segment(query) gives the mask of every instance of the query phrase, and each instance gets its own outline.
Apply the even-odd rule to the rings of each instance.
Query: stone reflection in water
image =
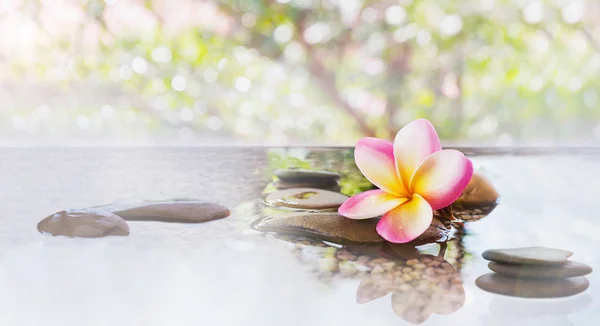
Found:
[[[465,304],[465,293],[459,271],[451,263],[458,266],[457,262],[464,256],[463,248],[457,239],[440,245],[438,255],[423,253],[424,250],[437,249],[437,245],[425,248],[408,245],[398,245],[386,243],[361,245],[348,245],[340,247],[308,238],[276,235],[281,239],[295,244],[294,254],[304,263],[311,266],[317,278],[326,283],[331,283],[341,279],[360,279],[356,292],[356,302],[362,305],[386,297],[391,303],[391,307],[395,314],[406,321],[415,324],[423,323],[433,314],[447,315],[456,312]]]
[[[391,302],[393,311],[401,318],[411,323],[420,324],[429,318],[432,313],[447,315],[454,313],[464,305],[465,299],[465,293],[460,276],[456,269],[442,257],[422,254],[408,260],[392,260],[375,266],[368,275],[361,281],[356,294],[356,299],[359,304],[363,304],[385,296],[391,293]]]
[[[569,319],[569,315],[588,308],[592,302],[592,297],[588,294],[581,294],[583,295],[557,300],[536,300],[518,299],[500,296],[495,296],[489,303],[489,313],[480,318],[480,324],[485,325],[538,325],[542,324],[546,326],[560,326],[575,325]]]

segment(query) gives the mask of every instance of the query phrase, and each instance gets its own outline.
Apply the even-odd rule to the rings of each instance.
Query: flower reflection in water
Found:
[[[398,316],[407,321],[418,324],[427,320],[432,313],[447,315],[455,312],[463,306],[465,301],[465,293],[459,273],[451,264],[444,259],[442,249],[442,256],[419,254],[408,260],[391,260],[387,263],[377,264],[361,282],[357,290],[356,297],[358,304],[364,304],[391,294],[392,309]]]
[[[311,267],[319,281],[330,284],[343,279],[358,279],[356,298],[357,304],[366,305],[375,300],[390,296],[392,309],[397,316],[411,323],[418,324],[425,322],[432,314],[450,315],[463,307],[466,297],[460,273],[466,254],[462,241],[466,233],[465,224],[479,220],[493,211],[496,205],[497,194],[491,185],[486,186],[485,180],[474,184],[452,205],[435,212],[430,234],[426,232],[421,238],[405,244],[398,244],[382,241],[375,243],[353,244],[350,240],[348,228],[338,241],[327,236],[331,230],[315,230],[312,223],[280,223],[276,225],[260,224],[266,221],[289,219],[289,211],[263,205],[260,209],[260,218],[251,223],[256,230],[273,234],[278,238],[295,244],[293,252],[302,263]],[[342,193],[350,196],[374,188],[359,172],[352,158],[352,151],[345,150],[317,151],[302,151],[295,156],[287,150],[269,152],[273,169],[308,169],[339,172],[342,177],[339,181]],[[318,218],[323,212],[293,209],[300,215]],[[277,179],[274,175],[270,180],[275,182],[265,188],[264,195],[277,189]],[[339,236],[343,233],[336,229]]]
[[[417,247],[407,244],[400,245],[387,243],[374,245],[348,245],[340,247],[313,239],[281,235],[277,235],[279,239],[295,243],[294,252],[301,261],[312,266],[315,274],[321,282],[330,283],[349,278],[360,280],[356,292],[356,300],[358,304],[365,304],[391,295],[392,310],[402,319],[415,324],[423,323],[433,314],[449,315],[459,310],[465,303],[465,293],[458,268],[465,253],[461,241],[457,238],[441,244]],[[438,248],[440,252],[436,255],[422,252]]]

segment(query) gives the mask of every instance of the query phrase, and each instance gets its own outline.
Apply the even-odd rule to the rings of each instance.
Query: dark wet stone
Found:
[[[540,265],[560,265],[565,264],[573,253],[566,250],[542,247],[525,247],[523,248],[495,249],[487,250],[482,254],[483,258],[500,263],[515,264]]]
[[[546,279],[562,279],[587,275],[591,273],[593,269],[589,266],[581,263],[569,261],[563,265],[555,266],[538,266],[509,264],[505,264],[494,262],[489,262],[488,267],[494,272],[511,277],[525,278]]]
[[[71,237],[78,237],[91,238],[109,236],[127,236],[129,233],[129,228],[126,222],[120,217],[109,212],[98,210],[70,210],[58,212],[40,221],[37,226],[39,232],[43,234],[54,235],[54,236],[61,235]]]
[[[217,204],[211,203],[177,202],[163,203],[151,204],[120,210],[114,211],[114,213],[126,220],[133,221],[156,221],[180,223],[200,223],[224,218],[230,216],[230,211],[225,207]]]
[[[474,173],[470,181],[459,198],[454,202],[458,204],[469,205],[480,205],[485,204],[496,203],[499,196],[497,191],[491,182],[487,178],[480,174]]]
[[[336,180],[319,180],[313,181],[309,180],[303,181],[291,181],[277,180],[272,183],[276,189],[282,190],[296,188],[312,188],[323,189],[333,191],[339,191],[340,188]]]
[[[297,235],[340,243],[350,242],[351,243],[375,243],[384,241],[376,231],[377,219],[355,220],[346,218],[336,213],[288,213],[266,217],[253,223],[253,227],[259,231],[272,232]]]
[[[267,195],[265,201],[270,205],[281,207],[305,209],[326,209],[337,208],[349,198],[342,194],[326,190],[311,188],[295,188],[280,191],[276,191]]]
[[[451,206],[453,216],[458,219],[466,222],[470,222],[480,220],[488,215],[494,210],[497,205],[495,203],[489,204],[470,205],[458,203],[454,202]]]
[[[450,314],[455,312],[463,306],[465,301],[465,294],[461,279],[454,267],[442,258],[430,255],[418,255],[418,257],[400,262],[394,262],[390,265],[389,260],[380,259],[380,263],[374,265],[372,271],[361,282],[357,290],[356,299],[360,305],[385,296],[391,293],[392,308],[397,315],[408,322],[419,324],[428,319],[432,313],[443,314]]]
[[[553,298],[571,296],[585,291],[589,286],[589,281],[584,277],[578,277],[560,280],[552,280],[526,279],[510,277],[494,273],[490,273],[479,277],[476,281],[477,286],[486,291],[498,294],[528,298]]]
[[[338,173],[325,171],[320,171],[300,169],[279,169],[275,171],[275,174],[279,179],[287,181],[336,181],[342,176]]]

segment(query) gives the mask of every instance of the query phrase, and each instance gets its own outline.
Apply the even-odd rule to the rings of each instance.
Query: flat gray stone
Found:
[[[336,213],[284,213],[266,217],[254,223],[253,227],[260,231],[305,236],[338,243],[377,243],[385,241],[376,231],[377,219],[355,220],[349,219]]]
[[[570,251],[559,249],[540,247],[526,247],[522,248],[496,249],[486,250],[482,255],[484,259],[501,263],[514,264],[541,265],[560,265],[565,264],[573,253]]]
[[[279,207],[283,207],[305,209],[328,209],[337,208],[343,204],[349,197],[342,194],[326,190],[313,188],[294,188],[291,189],[276,191],[267,195],[265,201],[270,205]]]
[[[506,264],[491,262],[487,266],[494,272],[510,277],[544,279],[562,279],[574,277],[584,276],[591,273],[593,269],[589,266],[581,263],[569,261],[563,265],[553,266],[536,266],[528,265]]]
[[[476,285],[487,292],[511,296],[529,298],[554,298],[571,296],[585,291],[589,286],[589,281],[584,277],[578,277],[560,280],[525,279],[510,277],[494,273],[490,273],[481,276],[476,279]]]
[[[304,169],[276,169],[275,174],[279,179],[289,181],[289,180],[296,181],[328,181],[334,180],[336,181],[342,176],[338,173],[326,171],[308,170]]]
[[[117,210],[112,212],[126,220],[133,221],[155,221],[179,223],[200,223],[224,218],[230,216],[230,211],[226,207],[212,203],[188,202],[172,202],[168,203],[163,203],[149,204],[121,210]]]
[[[37,228],[39,232],[46,235],[91,238],[110,236],[127,236],[129,233],[129,228],[126,222],[120,217],[109,212],[98,210],[82,209],[80,210],[73,210],[61,211],[49,216],[38,223]]]

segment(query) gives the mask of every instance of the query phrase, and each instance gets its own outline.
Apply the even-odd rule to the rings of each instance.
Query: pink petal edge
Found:
[[[468,184],[473,174],[473,169],[472,162],[459,151],[447,149],[434,153],[427,157],[419,166],[412,177],[410,183],[411,192],[418,194],[427,200],[434,210],[445,207],[453,203],[462,193]]]
[[[395,159],[397,173],[405,188],[408,189],[410,179],[421,162],[428,156],[441,150],[441,145],[439,137],[433,125],[426,119],[422,118],[413,121],[405,125],[396,135],[393,146],[393,152]]]
[[[371,190],[360,193],[350,198],[339,207],[338,212],[341,215],[351,219],[365,219],[377,217],[382,215],[409,200],[406,198],[401,198],[378,189],[376,190]]]
[[[408,193],[402,182],[398,179],[394,157],[393,144],[386,140],[370,137],[366,137],[359,140],[356,145],[354,155],[356,164],[365,177],[372,183],[380,189],[397,196],[406,197]]]

